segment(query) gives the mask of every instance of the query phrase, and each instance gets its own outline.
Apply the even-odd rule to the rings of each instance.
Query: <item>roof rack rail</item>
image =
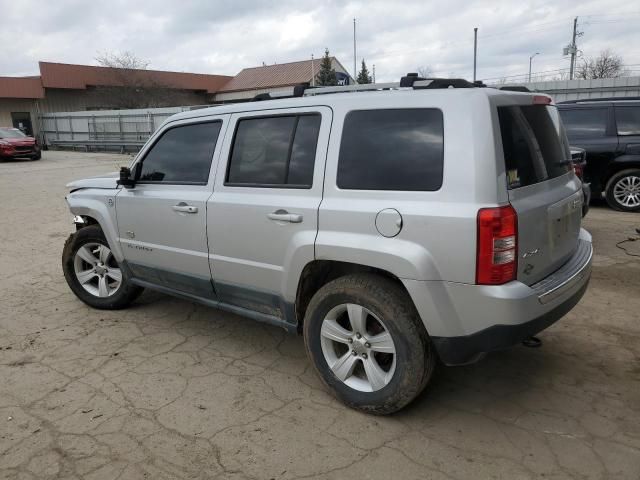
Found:
[[[568,104],[589,103],[596,102],[633,101],[640,101],[640,96],[633,96],[631,97],[611,97],[591,98],[587,98],[570,100],[566,100],[561,102],[557,102],[557,104]]]
[[[253,97],[251,101],[261,101],[279,99],[290,98],[303,97],[305,90],[315,87],[309,87],[309,83],[303,83],[294,86],[292,94],[281,92],[283,93],[271,93],[267,92],[258,94]]]
[[[368,84],[359,84],[343,86],[315,87],[310,87],[304,90],[304,96],[308,96],[337,93],[400,89],[411,88],[415,90],[422,89],[470,88],[481,87],[486,87],[485,84],[479,81],[473,83],[463,79],[433,78],[425,78],[419,77],[417,73],[410,73],[403,77],[400,82]]]
[[[531,90],[525,86],[521,85],[514,85],[508,86],[502,86],[498,87],[498,90],[506,91],[523,92],[531,92]]]
[[[486,85],[480,81],[472,82],[462,79],[456,78],[451,79],[445,78],[425,78],[419,77],[417,73],[409,73],[398,82],[369,84],[360,84],[341,86],[333,86],[321,87],[311,86],[307,83],[297,85],[293,87],[293,93],[260,93],[253,97],[252,101],[260,101],[320,95],[324,94],[388,90],[413,88],[414,90],[427,89],[464,88],[486,87]]]

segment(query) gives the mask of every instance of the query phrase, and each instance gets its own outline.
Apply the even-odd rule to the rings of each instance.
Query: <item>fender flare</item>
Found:
[[[81,191],[76,194],[72,193],[67,195],[66,200],[72,214],[76,215],[89,217],[93,219],[99,224],[112,251],[115,258],[118,262],[122,262],[124,258],[123,252],[119,240],[115,212],[115,198],[117,191],[109,194],[105,194],[103,189],[99,195],[93,194],[89,191]],[[108,200],[112,200],[111,206]]]

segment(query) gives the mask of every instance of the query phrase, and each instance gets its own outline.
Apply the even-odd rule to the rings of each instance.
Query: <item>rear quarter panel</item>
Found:
[[[316,258],[352,262],[384,269],[400,278],[419,280],[445,280],[468,283],[475,282],[476,218],[478,208],[507,202],[506,188],[499,188],[500,176],[505,173],[498,171],[495,159],[495,145],[487,94],[479,89],[452,90],[397,92],[393,95],[359,94],[334,105],[334,120],[326,166],[324,194],[319,213],[319,230],[316,242]],[[442,110],[444,126],[444,166],[442,187],[437,191],[430,192],[351,190],[337,188],[336,176],[344,119],[348,111],[387,108],[436,108]],[[399,234],[391,239],[383,236],[376,230],[375,221],[377,213],[386,208],[396,209],[402,215],[402,228]]]

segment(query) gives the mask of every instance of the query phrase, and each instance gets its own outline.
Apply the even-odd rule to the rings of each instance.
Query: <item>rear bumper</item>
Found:
[[[443,282],[404,282],[412,297],[442,361],[448,365],[461,365],[479,360],[485,353],[513,346],[553,324],[571,310],[585,294],[590,278],[593,251],[590,234],[581,229],[578,250],[561,268],[541,281],[531,286],[515,281],[499,286],[484,286]]]

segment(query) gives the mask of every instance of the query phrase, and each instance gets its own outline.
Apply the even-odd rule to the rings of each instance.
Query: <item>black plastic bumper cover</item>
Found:
[[[442,361],[447,365],[461,365],[471,363],[480,359],[484,353],[507,348],[520,343],[525,339],[547,328],[565,315],[577,304],[584,294],[588,286],[588,280],[582,287],[564,302],[545,314],[528,322],[516,325],[496,325],[467,336],[449,337],[430,337]]]

